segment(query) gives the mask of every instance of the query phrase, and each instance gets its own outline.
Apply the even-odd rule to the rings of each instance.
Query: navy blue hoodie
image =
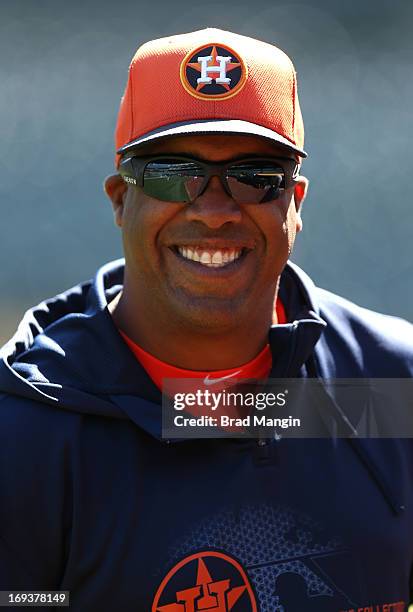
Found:
[[[413,448],[412,441],[347,438],[260,441],[240,439],[165,440],[161,438],[161,394],[125,344],[112,321],[106,305],[122,289],[123,261],[105,265],[93,279],[27,311],[13,339],[3,348],[0,375],[0,590],[70,590],[70,609],[82,612],[208,612],[280,612],[366,610],[373,612],[393,612],[407,609],[413,562]],[[317,287],[298,267],[288,263],[282,275],[280,293],[291,323],[273,326],[268,332],[273,358],[272,377],[371,378],[409,378],[413,371],[413,327],[404,321],[368,311]]]

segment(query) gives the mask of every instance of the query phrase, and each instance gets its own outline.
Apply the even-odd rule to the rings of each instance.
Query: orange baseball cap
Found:
[[[296,73],[290,58],[277,47],[249,37],[213,28],[167,37],[147,42],[138,49],[130,64],[127,85],[121,101],[115,136],[117,153],[116,166],[123,154],[144,144],[172,136],[192,134],[237,134],[256,135],[273,141],[302,157],[308,156],[304,150],[304,127],[298,99]]]

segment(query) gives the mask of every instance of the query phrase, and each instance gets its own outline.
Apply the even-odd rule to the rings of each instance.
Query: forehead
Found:
[[[139,155],[165,154],[166,153],[183,154],[215,161],[220,161],[242,156],[255,156],[260,155],[274,157],[280,156],[294,158],[294,154],[286,149],[258,136],[230,135],[185,135],[164,139],[159,142],[147,145],[139,149]]]

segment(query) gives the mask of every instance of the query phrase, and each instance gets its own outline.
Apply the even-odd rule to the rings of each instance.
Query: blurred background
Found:
[[[137,46],[149,39],[211,26],[232,30],[280,45],[293,59],[298,73],[300,97],[306,128],[306,149],[310,155],[303,168],[312,185],[304,208],[304,232],[299,236],[293,260],[304,268],[318,284],[367,307],[413,320],[412,246],[413,210],[410,193],[411,143],[413,139],[412,80],[413,48],[413,3],[405,0],[311,0],[298,2],[275,0],[224,0],[195,4],[186,0],[131,1],[81,0],[2,0],[0,7],[0,192],[1,196],[0,343],[10,336],[26,308],[91,276],[102,263],[121,256],[121,238],[113,223],[110,206],[103,193],[102,181],[113,169],[113,134],[118,106],[126,80],[128,64]]]

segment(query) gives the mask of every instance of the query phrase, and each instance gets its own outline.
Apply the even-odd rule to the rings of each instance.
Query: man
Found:
[[[402,320],[373,313],[316,287],[302,270],[288,262],[301,221],[307,181],[299,172],[305,154],[295,72],[289,58],[274,46],[226,31],[209,29],[149,42],[136,51],[116,125],[117,173],[106,180],[105,189],[112,202],[116,222],[122,232],[125,260],[106,264],[94,278],[28,311],[13,339],[3,348],[0,465],[0,589],[9,591],[70,590],[70,609],[82,611],[252,612],[368,610],[407,610],[413,558],[413,481],[412,446],[409,440],[370,440],[331,435],[323,439],[293,440],[274,433],[264,439],[221,437],[195,439],[162,437],[161,396],[165,379],[197,379],[202,387],[222,388],[239,379],[266,379],[409,378],[413,372],[412,327]],[[329,419],[346,428],[347,416],[331,401]]]

